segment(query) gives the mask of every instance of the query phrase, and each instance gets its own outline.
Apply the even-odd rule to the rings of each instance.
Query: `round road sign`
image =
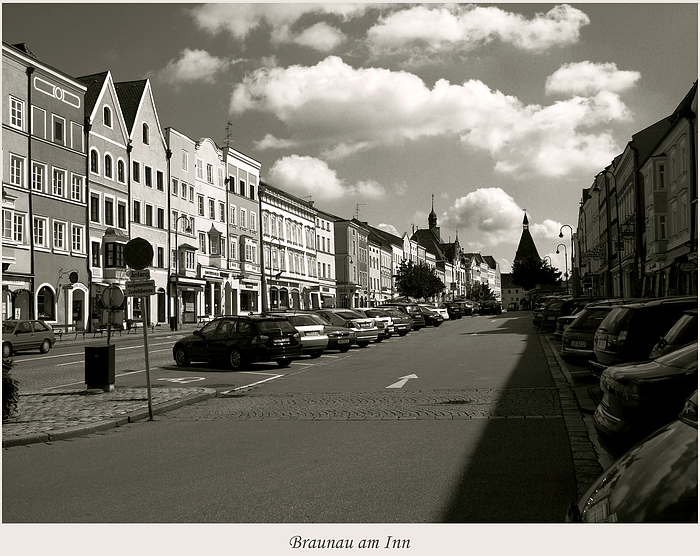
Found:
[[[126,244],[124,251],[124,260],[129,267],[139,270],[144,269],[150,265],[153,259],[154,252],[150,243],[144,239],[139,237],[131,240]]]
[[[102,304],[109,309],[115,309],[121,306],[124,300],[124,294],[120,288],[116,285],[112,284],[104,289],[102,293],[101,300]]]

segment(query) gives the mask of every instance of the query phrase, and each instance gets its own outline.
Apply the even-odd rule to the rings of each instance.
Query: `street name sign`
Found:
[[[126,288],[125,295],[129,297],[144,297],[152,295],[155,295],[155,280],[149,280],[147,281],[136,281],[126,282]]]

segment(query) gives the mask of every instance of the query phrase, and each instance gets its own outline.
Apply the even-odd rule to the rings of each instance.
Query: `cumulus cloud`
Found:
[[[553,7],[547,14],[538,13],[532,19],[494,7],[469,5],[431,6],[417,6],[395,12],[381,18],[378,24],[369,29],[367,34],[369,47],[376,54],[395,51],[416,45],[433,50],[459,47],[470,50],[496,40],[508,43],[527,51],[542,51],[551,47],[577,43],[581,28],[590,23],[588,16],[579,10],[565,4]]]
[[[402,233],[401,235],[394,226],[389,224],[383,223],[380,224],[375,227],[386,232],[394,235],[398,237],[401,237]]]
[[[237,62],[214,56],[203,50],[187,48],[181,51],[179,58],[169,61],[165,68],[158,73],[158,77],[171,84],[198,82],[199,81],[210,83],[214,82],[216,75],[224,70],[232,64]]]
[[[266,134],[263,139],[254,143],[256,148],[260,150],[279,149],[286,149],[293,148],[297,146],[296,142],[290,140],[277,138],[270,134]]]
[[[340,30],[325,23],[320,22],[306,29],[293,38],[294,43],[304,46],[323,52],[329,52],[333,50],[345,41],[346,37]]]
[[[603,91],[618,93],[629,89],[634,86],[641,77],[640,71],[623,71],[618,69],[616,63],[595,63],[587,61],[577,63],[565,64],[547,79],[546,90],[548,94],[560,93],[573,95],[594,96]]]
[[[323,201],[332,201],[355,195],[375,199],[383,197],[385,193],[383,188],[379,183],[372,181],[361,181],[354,185],[345,183],[327,163],[319,159],[307,156],[292,155],[277,160],[270,169],[266,180],[272,185],[289,191],[300,197],[311,196],[314,200]]]
[[[263,68],[249,74],[234,88],[229,109],[235,114],[253,110],[271,113],[286,125],[294,142],[307,147],[318,147],[326,158],[333,160],[382,145],[396,145],[403,141],[443,135],[457,135],[465,147],[478,151],[486,151],[495,159],[495,170],[522,178],[537,175],[557,177],[606,165],[618,148],[609,131],[592,131],[593,126],[628,118],[630,113],[617,94],[605,90],[592,97],[575,97],[545,106],[524,104],[515,97],[491,89],[481,81],[469,80],[460,85],[439,79],[431,89],[417,76],[404,71],[393,71],[382,68],[353,68],[338,57],[331,55],[314,66],[299,66]]]

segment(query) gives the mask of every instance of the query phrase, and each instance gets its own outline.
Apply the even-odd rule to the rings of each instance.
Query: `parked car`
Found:
[[[542,295],[535,300],[532,307],[532,321],[535,326],[539,327],[541,322],[543,309],[547,302],[558,296],[548,295]]]
[[[600,380],[602,399],[594,414],[594,424],[601,444],[611,453],[620,454],[657,428],[671,421],[678,413],[687,397],[697,389],[698,347],[697,341],[671,353],[643,363],[617,365],[607,368],[603,373]]]
[[[502,308],[500,302],[493,300],[485,300],[480,302],[479,315],[485,315],[489,314],[494,315],[498,315],[502,313]]]
[[[593,302],[588,305],[577,314],[558,318],[562,321],[562,340],[561,355],[563,359],[568,360],[579,359],[588,361],[593,355],[594,334],[600,324],[613,308],[634,300],[616,298]]]
[[[300,334],[286,318],[275,316],[249,315],[215,318],[200,329],[195,330],[193,334],[177,341],[173,348],[173,356],[178,366],[187,366],[193,361],[213,361],[224,360],[235,370],[239,370],[248,363],[276,361],[279,366],[287,366],[294,360],[301,356],[303,347]]]
[[[561,342],[564,330],[572,323],[575,318],[584,308],[593,303],[605,301],[621,301],[621,298],[615,298],[593,297],[588,296],[584,297],[574,297],[563,302],[559,314],[557,318],[553,336],[556,341]],[[543,323],[546,316],[547,308],[544,309],[543,316]],[[630,298],[629,302],[633,301]]]
[[[596,479],[579,501],[571,504],[566,516],[566,522],[592,523],[599,522],[641,523],[698,523],[698,397],[697,390],[688,399],[675,420],[657,430],[627,452],[608,469]]]
[[[379,334],[378,339],[374,342],[380,342],[384,339],[388,339],[393,335],[394,329],[393,322],[390,316],[385,313],[380,309],[372,308],[354,308],[353,310],[364,317],[373,319],[374,322],[378,329]]]
[[[450,320],[450,316],[445,303],[425,303],[420,305],[438,313],[442,316],[444,320]]]
[[[650,354],[650,358],[653,359],[671,352],[698,339],[698,332],[697,309],[693,309],[685,312],[663,338],[655,345]]]
[[[463,314],[463,310],[461,305],[457,303],[453,302],[447,302],[445,304],[450,320],[457,320],[462,318]]]
[[[478,311],[478,303],[470,300],[459,300],[455,301],[462,309],[463,316],[470,316],[474,314]]]
[[[413,322],[412,330],[419,330],[425,327],[426,323],[423,314],[417,304],[405,302],[390,302],[383,302],[381,306],[383,308],[388,307],[394,307],[408,314],[412,318]]]
[[[554,331],[557,318],[563,314],[562,309],[565,303],[573,299],[573,296],[560,296],[549,300],[544,306],[541,313],[541,318],[539,328],[545,332]]]
[[[589,359],[589,370],[598,377],[609,366],[627,362],[637,362],[649,359],[652,348],[670,329],[687,309],[697,309],[697,297],[676,297],[674,298],[663,298],[627,304],[617,307],[607,315],[596,331],[594,338],[594,359]]]
[[[431,308],[427,307],[424,305],[418,305],[419,309],[423,316],[427,327],[428,326],[439,327],[445,320],[443,316],[439,313]]]
[[[356,336],[356,342],[359,347],[366,347],[378,338],[378,329],[374,324],[373,319],[362,317],[351,309],[341,308],[324,308],[313,311],[330,324],[337,326],[343,326],[353,331]]]
[[[394,327],[395,332],[401,336],[405,336],[413,329],[413,320],[411,316],[395,307],[385,306],[380,309],[391,317]]]
[[[328,346],[329,338],[325,331],[324,324],[314,319],[312,315],[304,313],[289,313],[291,312],[277,313],[271,312],[266,315],[284,317],[293,325],[300,335],[302,346],[302,354],[308,355],[314,358],[320,357]]]
[[[2,328],[3,358],[9,357],[19,351],[34,349],[38,349],[42,353],[47,353],[55,343],[55,335],[51,326],[40,320],[23,320],[10,319],[3,321]]]
[[[357,343],[357,338],[355,332],[351,329],[344,326],[338,326],[329,323],[318,315],[310,311],[304,313],[315,322],[323,326],[325,332],[328,337],[328,344],[325,350],[337,350],[343,353],[347,352],[351,347]]]

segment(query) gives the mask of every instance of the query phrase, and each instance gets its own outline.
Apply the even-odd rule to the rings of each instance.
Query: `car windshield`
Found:
[[[4,333],[12,333],[16,325],[16,321],[5,321],[7,322],[3,322],[2,331]]]
[[[402,318],[404,317],[404,314],[399,311],[395,309],[387,309],[386,312],[389,316],[393,317]]]
[[[286,318],[294,325],[297,326],[316,326],[323,323],[316,322],[312,315],[291,315]]]
[[[358,314],[352,311],[339,311],[335,313],[335,314],[342,318],[346,320],[350,320],[360,318],[365,318],[363,317],[362,317]]]
[[[684,314],[665,336],[666,339],[669,344],[680,345],[686,344],[696,340],[698,335],[697,322],[697,314]]]
[[[307,314],[309,315],[304,315],[309,318],[313,324],[318,325],[328,326],[330,324],[329,323],[319,316],[315,314]]]
[[[286,319],[281,318],[279,319],[271,319],[261,320],[256,322],[258,329],[261,333],[271,332],[275,331],[290,332],[294,333],[296,331],[293,325]]]
[[[384,317],[389,316],[388,312],[387,312],[380,310],[375,309],[371,309],[366,311],[367,315],[371,317]]]
[[[698,344],[697,341],[668,354],[662,356],[656,359],[656,362],[668,366],[686,369],[697,369],[698,361]]]
[[[570,328],[574,329],[591,331],[595,331],[606,316],[610,313],[610,309],[585,309],[579,313],[575,320],[571,323]]]
[[[625,329],[632,315],[633,311],[628,308],[620,307],[612,310],[604,319],[600,324],[600,327],[605,329],[609,333],[616,334],[621,330]]]

